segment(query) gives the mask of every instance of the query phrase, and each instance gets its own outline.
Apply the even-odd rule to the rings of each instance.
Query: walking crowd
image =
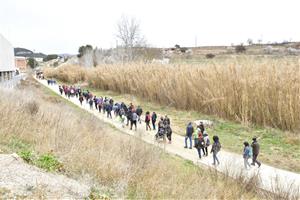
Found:
[[[146,111],[143,120],[143,110],[140,106],[136,106],[131,103],[127,105],[123,102],[115,102],[112,98],[104,97],[98,97],[94,95],[88,90],[82,90],[80,87],[63,85],[58,87],[61,95],[64,95],[68,98],[74,97],[78,98],[81,106],[84,102],[89,105],[90,109],[94,109],[105,115],[109,118],[117,117],[122,125],[122,127],[129,126],[131,130],[137,130],[137,126],[142,123],[142,119],[145,123],[146,127],[145,126],[146,131],[156,130],[155,139],[158,141],[162,139],[165,142],[167,138],[170,145],[172,141],[172,135],[171,122],[167,115],[161,116],[159,121],[157,123],[158,115],[154,112]],[[185,144],[184,148],[190,148],[188,149],[196,148],[200,160],[203,156],[208,156],[208,148],[211,144],[210,154],[211,152],[213,156],[213,165],[219,165],[220,163],[218,155],[221,149],[221,144],[218,136],[216,135],[212,137],[212,145],[208,133],[202,121],[194,129],[193,123],[189,122],[186,128]],[[248,142],[244,142],[243,156],[245,169],[248,169],[256,164],[260,167],[261,163],[257,159],[260,149],[257,138],[253,138],[251,146]],[[252,162],[250,166],[249,159],[252,158]],[[48,84],[55,84],[50,81]],[[193,145],[193,139],[194,141],[194,147]],[[189,140],[189,146],[187,145]]]

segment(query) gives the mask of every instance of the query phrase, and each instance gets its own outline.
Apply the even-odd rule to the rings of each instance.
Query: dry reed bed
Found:
[[[177,108],[189,110],[195,110],[207,114],[216,115],[223,118],[242,122],[274,127],[295,132],[300,131],[300,66],[298,61],[286,59],[262,59],[258,60],[244,57],[243,59],[218,61],[194,65],[183,64],[173,65],[164,65],[136,63],[130,63],[122,65],[102,65],[92,69],[85,69],[78,66],[67,66],[61,67],[56,70],[48,69],[45,72],[48,77],[54,77],[60,80],[74,83],[87,80],[90,86],[106,90],[110,90],[122,93],[130,93],[162,104],[175,106]]]
[[[27,88],[13,92],[1,90],[2,98],[0,98],[0,133],[1,143],[8,143],[13,138],[17,138],[32,144],[35,151],[40,153],[53,151],[63,163],[68,174],[77,177],[88,174],[96,183],[113,188],[119,197],[142,198],[152,199],[163,198],[190,199],[199,198],[224,199],[275,198],[270,194],[262,193],[258,191],[254,182],[246,182],[242,180],[236,182],[230,178],[212,171],[204,170],[186,163],[179,159],[174,159],[164,155],[160,150],[131,137],[122,134],[108,126],[100,123],[98,119],[86,113],[77,110],[61,102],[52,96],[46,95],[41,89]]]

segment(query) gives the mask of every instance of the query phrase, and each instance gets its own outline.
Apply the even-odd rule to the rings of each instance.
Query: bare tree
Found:
[[[253,41],[250,37],[247,41],[247,42],[249,46],[253,45]]]
[[[117,36],[121,41],[127,55],[126,55],[128,60],[133,60],[135,55],[134,56],[133,48],[136,47],[141,47],[145,46],[145,40],[141,33],[140,25],[138,21],[135,18],[126,16],[123,15],[119,21],[117,25]]]

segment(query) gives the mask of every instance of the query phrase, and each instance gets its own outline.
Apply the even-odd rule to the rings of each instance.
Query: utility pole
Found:
[[[197,36],[195,36],[195,47],[197,47]]]

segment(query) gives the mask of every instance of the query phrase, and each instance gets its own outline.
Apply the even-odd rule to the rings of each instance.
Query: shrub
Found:
[[[38,65],[37,61],[33,58],[28,58],[27,61],[27,65],[32,68],[32,69],[37,67]]]
[[[185,47],[181,47],[180,50],[180,52],[184,53],[189,49]]]
[[[50,54],[48,55],[44,58],[43,59],[44,62],[50,61],[51,60],[59,58],[58,57],[58,55],[54,54]]]
[[[241,45],[237,45],[235,48],[236,53],[242,53],[246,52],[246,48],[242,43]]]
[[[181,48],[180,45],[176,44],[175,47],[177,49]]]
[[[24,150],[18,153],[18,154],[25,162],[29,163],[33,163],[34,159],[34,155],[32,151],[28,150]]]
[[[211,53],[206,54],[205,56],[207,59],[211,59],[215,57],[215,55]]]
[[[62,165],[54,155],[50,153],[46,153],[48,154],[45,154],[39,157],[35,162],[35,164],[39,167],[47,170],[48,171],[58,171],[60,169],[61,165]]]
[[[39,106],[38,102],[37,102],[33,100],[32,101],[26,102],[25,107],[28,112],[32,115],[38,114],[37,113],[39,110]]]

